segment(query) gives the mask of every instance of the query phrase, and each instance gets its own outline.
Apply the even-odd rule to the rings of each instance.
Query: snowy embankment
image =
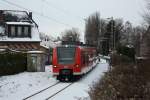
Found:
[[[49,71],[50,67],[51,66],[48,66],[46,67],[47,71],[45,72],[26,72],[14,75],[12,75],[0,77],[0,100],[21,100],[25,97],[30,95],[44,88],[57,82],[57,80],[56,79],[52,77],[52,74],[50,70]]]
[[[56,83],[57,81],[55,77],[52,77],[51,68],[51,66],[47,66],[46,68],[46,72],[34,72],[32,73],[26,72],[14,75],[12,75],[0,77],[0,100],[21,100],[26,97],[38,91]],[[94,81],[96,82],[103,74],[103,72],[107,71],[108,65],[105,61],[106,60],[101,60],[101,61],[97,66],[96,68],[86,75],[80,80],[79,81],[74,83],[74,84],[63,91],[56,96],[51,99],[54,100],[60,100],[64,98],[64,99],[71,100],[76,100],[80,98],[89,98],[88,94],[87,92]]]

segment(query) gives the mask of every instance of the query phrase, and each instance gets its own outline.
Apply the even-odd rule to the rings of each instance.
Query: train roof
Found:
[[[84,42],[76,41],[62,41],[62,43],[60,44],[65,45],[73,45],[78,46],[91,47],[96,47],[94,45],[86,44],[82,43]]]
[[[83,42],[80,42],[76,41],[78,42],[70,41],[72,42],[67,41],[63,41],[61,42],[63,43],[55,48],[63,47],[67,47],[65,48],[69,47],[67,48],[72,47],[73,47],[81,49],[83,51],[88,51],[91,50],[89,51],[93,50],[91,51],[96,50],[96,47],[86,44],[81,43]]]
[[[67,48],[72,47],[77,47],[81,49],[89,49],[87,48],[91,49],[93,48],[94,49],[96,48],[94,47],[89,46],[85,46],[73,45],[61,45],[59,46],[58,46],[55,48],[60,47],[69,47]]]

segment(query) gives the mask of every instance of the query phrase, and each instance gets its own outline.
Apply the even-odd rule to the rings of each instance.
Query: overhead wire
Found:
[[[11,10],[12,8],[12,4],[10,8],[10,6],[8,3],[0,2],[1,7],[0,5],[1,8],[0,9],[3,10],[7,10],[6,7],[9,7]]]
[[[42,16],[40,17],[46,18],[50,20],[59,24],[65,25],[66,26],[73,27],[73,26],[63,22],[61,22],[51,17],[47,16],[42,13],[40,13],[31,9],[29,9],[17,4],[9,1],[7,0],[2,0],[3,2],[7,2],[6,3],[14,6],[25,10],[30,11],[36,14],[37,15]]]
[[[75,18],[84,22],[86,22],[86,19],[81,17],[81,16],[74,14],[73,14],[67,10],[57,6],[53,3],[48,0],[40,0],[43,2],[49,7],[51,7],[57,10],[58,11],[59,11],[64,14],[67,15],[69,15]],[[83,30],[82,29],[82,31],[83,31]]]
[[[43,3],[44,1],[47,6],[48,4],[48,7],[51,7],[61,12],[62,13],[67,14],[65,15],[70,15],[75,18],[78,19],[82,20],[83,22],[84,20],[85,19],[77,15],[73,14],[66,10],[59,7],[58,7],[51,2],[46,0],[42,0]]]

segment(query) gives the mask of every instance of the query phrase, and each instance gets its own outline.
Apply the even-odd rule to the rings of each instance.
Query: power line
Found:
[[[4,7],[6,6],[6,4],[2,3],[0,3],[0,7]],[[4,6],[4,5],[5,5],[5,6]]]
[[[84,18],[81,17],[77,15],[70,13],[70,12],[63,9],[54,5],[53,6],[53,2],[52,4],[51,2],[46,0],[42,0],[42,2],[44,2],[48,5],[52,5],[47,7],[51,7],[58,10],[59,11],[67,15],[69,15],[73,16],[73,17],[81,20],[84,21]]]
[[[33,10],[29,9],[26,8],[19,5],[6,0],[2,0],[5,2],[16,7],[29,11],[30,11],[40,16],[48,19],[55,22],[66,26],[73,27],[73,26],[59,21],[55,19],[48,16],[44,15],[43,14]]]

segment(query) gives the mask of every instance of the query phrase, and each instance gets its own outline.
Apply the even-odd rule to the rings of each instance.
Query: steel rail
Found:
[[[55,96],[59,93],[61,92],[73,84],[74,83],[70,83],[70,84],[66,86],[52,95],[45,99],[45,100],[49,100],[51,98]]]
[[[61,82],[58,82],[50,86],[39,91],[23,99],[24,100],[26,100],[42,92],[56,85],[60,83]]]

